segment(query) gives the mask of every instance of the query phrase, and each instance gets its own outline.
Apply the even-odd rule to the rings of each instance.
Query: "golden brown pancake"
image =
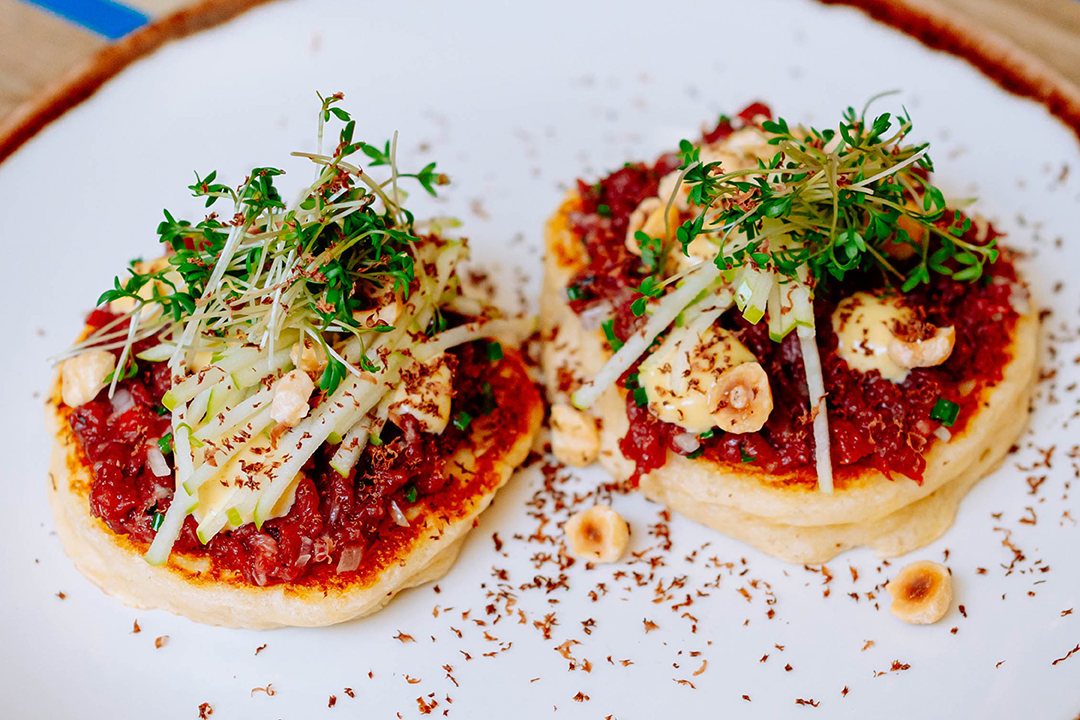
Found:
[[[543,405],[519,354],[509,349],[490,380],[497,406],[491,414],[473,419],[468,444],[458,449],[449,464],[451,479],[442,490],[421,497],[409,512],[410,526],[402,527],[389,520],[380,526],[377,540],[365,550],[357,571],[340,574],[325,572],[293,582],[257,587],[212,557],[174,551],[167,565],[151,566],[142,557],[147,547],[115,533],[90,512],[89,495],[93,472],[67,420],[71,410],[61,403],[58,381],[47,404],[47,423],[55,440],[48,481],[48,495],[64,549],[80,571],[109,594],[134,607],[163,609],[206,624],[259,629],[292,626],[323,626],[364,616],[379,610],[399,591],[442,577],[452,565],[465,538],[477,518],[527,454],[543,417]]]

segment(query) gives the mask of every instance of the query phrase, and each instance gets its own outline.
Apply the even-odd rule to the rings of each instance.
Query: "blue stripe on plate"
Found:
[[[150,19],[141,12],[111,0],[22,0],[60,16],[73,23],[110,40],[116,40],[147,24]]]

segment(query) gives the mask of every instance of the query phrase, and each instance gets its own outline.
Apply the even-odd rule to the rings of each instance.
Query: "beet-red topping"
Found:
[[[381,523],[388,522],[391,501],[405,509],[412,500],[441,490],[447,479],[441,465],[467,437],[467,432],[450,425],[441,435],[422,433],[413,417],[404,415],[400,428],[389,424],[382,434],[383,446],[369,446],[348,477],[343,477],[328,466],[335,446],[325,446],[305,465],[292,507],[285,516],[265,522],[261,530],[251,524],[217,534],[205,547],[197,540],[195,517],[187,516],[182,533],[174,546],[177,551],[213,556],[255,585],[301,581],[310,576],[332,572],[346,549],[361,550],[372,542]],[[154,516],[165,513],[173,496],[174,476],[156,477],[147,460],[147,450],[170,432],[169,416],[159,404],[170,383],[166,363],[140,363],[136,376],[119,382],[116,397],[130,396],[131,407],[116,412],[104,389],[97,398],[70,412],[69,422],[93,471],[90,493],[90,512],[104,521],[112,531],[144,544],[154,540]],[[475,418],[485,413],[483,382],[497,368],[470,344],[452,349],[455,360],[453,413],[463,410]],[[92,327],[101,327],[115,317],[98,309],[87,319]]]
[[[977,408],[980,387],[997,383],[1011,357],[1010,342],[1018,315],[1009,302],[1016,276],[1010,255],[1004,252],[977,283],[958,282],[939,274],[906,295],[905,303],[932,324],[956,328],[956,342],[950,358],[940,367],[914,369],[900,385],[882,378],[876,370],[865,374],[851,370],[838,355],[830,316],[840,300],[858,291],[884,288],[884,277],[872,273],[819,287],[815,302],[817,337],[827,395],[832,457],[835,468],[864,462],[888,475],[901,474],[921,483],[926,464],[924,455],[939,424],[929,418],[937,399],[947,399],[961,406],[953,431],[961,430]],[[583,244],[588,262],[572,282],[583,291],[570,307],[578,314],[602,302],[610,305],[615,336],[625,341],[641,321],[629,309],[644,274],[638,257],[624,248],[628,218],[641,201],[656,194],[659,179],[677,167],[678,159],[666,154],[652,167],[640,164],[624,167],[592,186],[579,182],[584,208],[569,219]],[[753,326],[737,312],[728,312],[720,321],[749,347],[768,374],[774,399],[774,409],[762,431],[738,435],[719,432],[702,442],[705,457],[732,463],[752,463],[772,474],[811,468],[814,461],[812,424],[802,358],[797,337],[791,333],[780,344],[769,340],[766,321]],[[664,465],[667,450],[687,454],[671,440],[683,429],[660,421],[645,408],[637,407],[631,392],[626,400],[630,426],[619,447],[637,465],[634,477]],[[760,114],[771,118],[769,107],[757,102],[738,114],[735,126],[727,117],[703,137],[705,142],[718,142]],[[980,242],[974,226],[963,237],[971,243]],[[981,242],[997,237],[993,229]]]

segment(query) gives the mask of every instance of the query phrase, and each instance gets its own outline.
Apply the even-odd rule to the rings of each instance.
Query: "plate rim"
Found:
[[[930,0],[816,0],[825,5],[841,5],[856,8],[874,20],[898,30],[932,49],[942,51],[965,60],[1008,93],[1034,100],[1065,124],[1080,141],[1080,87],[1043,61],[1008,38]],[[136,61],[153,53],[167,43],[220,25],[255,7],[268,4],[273,0],[201,0],[195,4],[159,18],[116,43],[105,46],[50,84],[37,96],[23,102],[0,124],[0,165],[52,122],[94,95],[103,85]]]

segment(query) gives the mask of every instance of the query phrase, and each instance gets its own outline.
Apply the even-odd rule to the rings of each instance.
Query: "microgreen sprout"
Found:
[[[391,141],[379,147],[354,140],[356,121],[338,105],[340,94],[321,99],[320,127],[333,116],[344,123],[332,154],[293,153],[310,159],[317,167],[316,177],[293,205],[287,206],[274,182],[284,171],[270,167],[255,168],[236,189],[219,182],[216,170],[196,179],[189,189],[211,209],[224,200],[235,206],[227,217],[213,211],[198,223],[178,218],[167,210],[158,228],[159,239],[169,249],[168,261],[145,268],[139,262],[99,298],[99,305],[127,298],[141,308],[151,305],[161,309],[154,317],[141,320],[135,340],[158,334],[179,344],[172,365],[177,369],[206,345],[217,348],[248,344],[270,347],[288,329],[302,330],[326,349],[329,333],[350,333],[363,348],[373,336],[394,329],[385,325],[373,327],[359,319],[377,292],[390,292],[407,299],[417,275],[413,216],[391,198],[399,196],[388,189],[401,178],[412,178],[431,194],[449,181],[432,163],[415,173],[397,172],[390,156]],[[320,387],[332,393],[346,372],[364,369],[338,357],[329,364]],[[348,160],[358,154],[372,167],[393,166],[390,178],[379,182]],[[91,335],[85,346],[118,339],[116,330]]]
[[[993,240],[981,245],[963,239],[972,222],[957,211],[950,218],[943,192],[927,179],[933,168],[927,145],[904,143],[913,128],[910,116],[882,113],[868,121],[869,102],[860,114],[849,106],[836,130],[792,127],[783,119],[763,121],[761,128],[778,151],[767,161],[759,160],[756,168],[726,172],[719,162],[702,162],[700,147],[685,140],[681,142],[682,181],[687,187],[690,203],[701,210],[676,228],[676,238],[683,253],[696,238],[706,236],[718,246],[715,263],[730,276],[732,270],[748,265],[797,279],[800,268],[809,267],[812,285],[832,279],[843,280],[848,272],[877,268],[905,293],[930,280],[931,271],[963,281],[976,281],[999,254]],[[907,246],[912,262],[896,262],[892,246]]]

